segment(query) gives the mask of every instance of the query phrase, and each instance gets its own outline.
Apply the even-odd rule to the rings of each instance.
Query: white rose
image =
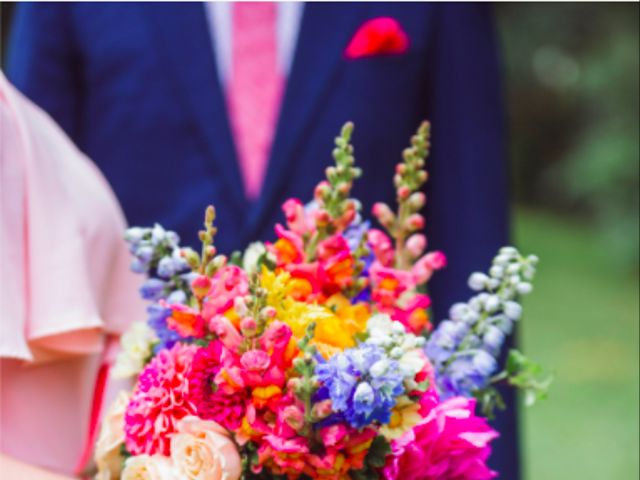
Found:
[[[124,470],[123,469],[121,480],[181,480],[180,476],[176,474],[168,457],[157,455],[152,456],[146,455],[140,455],[138,456],[130,457],[126,460]]]
[[[122,349],[118,355],[112,371],[113,378],[127,378],[138,375],[143,369],[147,360],[149,359],[152,353],[152,345],[157,339],[152,329],[143,321],[139,321],[132,324],[128,331],[124,333],[121,339],[121,345]]]
[[[187,416],[178,423],[176,432],[171,439],[171,457],[177,473],[180,479],[189,480],[238,480],[241,475],[241,459],[236,446],[226,429],[212,421],[205,421],[193,416]]]
[[[96,445],[94,457],[98,470],[98,474],[95,480],[113,480],[119,478],[122,468],[123,459],[121,455],[121,447],[124,442],[124,417],[126,408],[129,402],[130,397],[127,392],[122,391],[107,411],[102,422],[100,433]]]

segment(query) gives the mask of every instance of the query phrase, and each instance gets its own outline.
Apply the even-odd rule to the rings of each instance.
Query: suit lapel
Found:
[[[324,3],[305,3],[295,55],[287,85],[272,149],[268,168],[260,200],[251,213],[247,227],[247,240],[259,232],[265,222],[270,220],[269,213],[280,196],[286,181],[290,178],[290,165],[298,157],[298,153],[313,126],[313,119],[319,111],[326,96],[330,93],[343,59],[343,52],[360,22],[364,20],[370,4],[356,4]],[[327,145],[328,152],[332,145]]]
[[[229,205],[225,204],[224,208],[234,208],[236,212],[246,211],[246,201],[227,114],[226,105],[221,85],[215,65],[214,54],[203,3],[172,3],[155,4],[146,10],[151,18],[155,31],[161,43],[160,52],[164,55],[168,73],[177,83],[181,97],[194,117],[196,127],[211,157],[210,163],[213,176],[221,172],[226,190],[224,197],[229,200]]]

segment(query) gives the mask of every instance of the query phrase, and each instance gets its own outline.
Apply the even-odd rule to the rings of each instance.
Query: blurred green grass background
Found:
[[[509,118],[511,182],[514,202],[514,240],[524,253],[535,253],[541,258],[533,294],[525,298],[525,316],[520,332],[520,344],[527,355],[555,373],[549,399],[521,412],[525,480],[631,480],[639,478],[639,307],[638,303],[639,207],[639,70],[638,3],[497,3],[495,9],[505,73],[505,88]]]
[[[638,459],[639,452],[638,407],[639,403],[638,330],[638,277],[621,271],[612,260],[607,247],[594,227],[543,212],[519,207],[515,212],[514,234],[516,242],[523,252],[535,252],[541,258],[533,293],[525,299],[525,316],[520,333],[522,347],[528,356],[554,371],[555,377],[548,399],[530,408],[521,410],[525,473],[528,480],[630,480],[639,478]]]

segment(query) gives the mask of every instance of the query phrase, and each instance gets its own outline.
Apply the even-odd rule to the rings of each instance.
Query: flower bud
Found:
[[[191,282],[191,288],[196,298],[201,299],[205,297],[209,292],[211,288],[211,279],[204,275],[199,275]]]
[[[241,320],[240,325],[241,330],[244,336],[252,336],[256,333],[257,329],[257,324],[255,320],[251,317],[246,317]]]
[[[414,192],[409,198],[409,203],[411,207],[415,210],[419,210],[425,205],[426,201],[426,195],[422,192]]]
[[[491,295],[486,298],[485,303],[485,310],[490,313],[494,312],[499,308],[500,304],[500,300],[497,295]]]
[[[329,416],[332,412],[332,400],[328,399],[319,402],[313,405],[312,412],[313,417],[316,421],[321,420]]]
[[[320,227],[327,226],[330,222],[331,218],[329,214],[326,210],[322,209],[317,209],[319,210],[316,210],[314,215],[315,217],[316,225]]]
[[[159,277],[167,279],[176,273],[176,268],[175,270],[174,262],[172,258],[167,256],[160,259],[157,266],[157,273]]]
[[[493,264],[505,267],[509,263],[510,259],[509,255],[503,254],[498,254],[494,259]]]
[[[502,254],[512,257],[518,255],[518,251],[515,247],[511,246],[505,246],[500,248],[499,253]]]
[[[285,422],[292,428],[297,431],[304,427],[304,415],[300,408],[294,405],[289,405],[282,410],[282,416]]]
[[[136,243],[142,240],[146,232],[146,229],[139,227],[131,227],[126,230],[125,235],[125,240],[132,243]]]
[[[498,265],[495,265],[490,268],[489,272],[492,277],[497,278],[501,278],[504,274],[504,268]]]
[[[152,247],[147,245],[146,245],[139,247],[135,252],[135,256],[145,263],[148,263],[152,259],[154,251]]]
[[[245,317],[248,313],[248,309],[244,298],[242,297],[236,297],[234,300],[234,309],[237,315],[241,317]]]
[[[469,308],[467,304],[462,302],[457,303],[453,304],[449,311],[449,317],[453,320],[462,320],[462,317],[468,312]]]
[[[271,319],[275,318],[277,312],[275,308],[271,306],[267,306],[262,309],[260,313],[265,317]]]
[[[213,259],[213,263],[216,269],[216,270],[221,268],[225,266],[227,262],[227,260],[226,256],[222,255],[218,255]]]
[[[299,392],[302,386],[302,380],[298,377],[293,377],[288,380],[287,385],[287,389],[294,392]]]
[[[141,274],[147,272],[149,266],[137,258],[134,257],[131,262],[130,265],[130,269],[135,273]]]
[[[199,255],[192,249],[187,247],[180,250],[180,254],[185,260],[187,262],[191,269],[195,270],[199,268],[200,262]]]
[[[515,275],[519,273],[520,269],[520,265],[516,263],[509,265],[506,270],[508,274],[513,275]]]
[[[475,291],[480,291],[487,287],[486,286],[488,278],[485,274],[479,272],[475,272],[469,277],[468,284],[471,289]]]
[[[411,194],[411,190],[405,185],[401,186],[397,189],[397,194],[398,198],[402,200],[406,200],[409,196]]]
[[[518,283],[516,288],[519,294],[524,295],[529,294],[532,290],[532,284],[527,282],[521,282],[519,283]]]
[[[407,225],[410,229],[415,230],[419,230],[423,229],[425,224],[424,217],[418,213],[414,213],[407,218]]]
[[[378,202],[373,205],[372,213],[378,220],[383,226],[390,226],[395,220],[395,215],[392,211],[389,206],[382,202]]]
[[[159,279],[153,278],[148,278],[140,288],[140,293],[143,298],[147,300],[152,300],[154,301],[160,299],[167,284],[163,281]]]
[[[314,197],[317,201],[321,201],[328,193],[330,189],[329,183],[325,180],[320,182],[319,182],[314,191]]]
[[[504,341],[505,336],[503,332],[498,327],[491,325],[487,329],[482,338],[483,343],[487,348],[491,352],[497,354],[499,351]]]
[[[447,265],[447,260],[446,256],[443,252],[439,251],[429,252],[425,257],[426,261],[428,262],[432,269],[437,270],[444,269]]]
[[[339,185],[338,190],[342,195],[346,196],[350,191],[352,187],[352,184],[349,182],[344,182]]]
[[[412,257],[415,258],[419,257],[422,254],[426,247],[427,242],[426,240],[426,236],[422,234],[412,234],[408,239],[405,245],[407,250]]]
[[[509,301],[504,303],[504,312],[507,317],[514,320],[518,320],[522,314],[522,309],[521,305],[513,301]]]

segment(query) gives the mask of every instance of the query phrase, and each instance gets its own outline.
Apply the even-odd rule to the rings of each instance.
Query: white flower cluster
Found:
[[[480,272],[475,272],[469,277],[468,284],[471,289],[480,293],[471,298],[467,303],[455,303],[450,310],[450,319],[454,321],[460,321],[470,325],[476,324],[483,317],[487,317],[482,327],[483,333],[483,343],[492,351],[497,350],[505,338],[512,330],[513,322],[519,320],[522,314],[522,307],[517,300],[518,295],[525,295],[531,292],[533,288],[531,282],[535,276],[538,259],[536,255],[521,256],[516,248],[509,246],[500,249],[499,253],[494,259],[488,275]]]
[[[367,329],[368,337],[365,343],[379,346],[387,351],[391,359],[397,360],[399,364],[401,372],[404,378],[412,380],[425,366],[425,357],[422,350],[426,341],[424,337],[420,337],[406,331],[406,329],[400,322],[394,321],[386,314],[378,314],[371,317],[367,324]]]
[[[242,260],[242,266],[245,271],[249,274],[251,274],[259,271],[259,264],[260,260],[267,252],[265,244],[261,242],[254,242],[249,244],[243,255]]]
[[[158,341],[154,331],[143,321],[139,321],[133,323],[126,333],[123,334],[120,342],[122,350],[118,354],[112,372],[113,378],[127,378],[137,376],[143,369],[146,363],[151,356],[153,344]]]

